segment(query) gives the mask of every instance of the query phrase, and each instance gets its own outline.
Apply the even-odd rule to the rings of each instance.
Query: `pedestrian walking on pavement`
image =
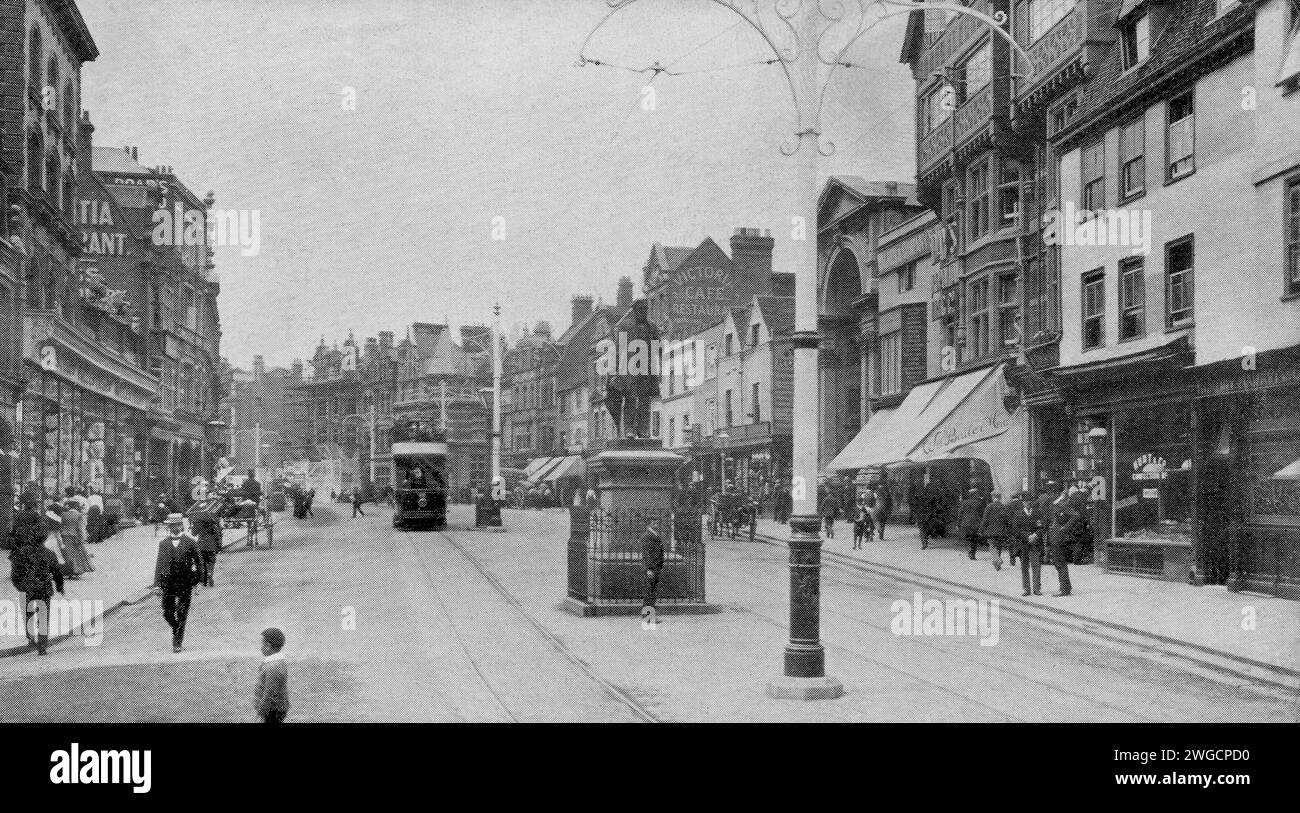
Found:
[[[203,565],[203,570],[201,584],[207,587],[215,587],[214,578],[216,560],[221,548],[221,541],[223,533],[220,521],[214,514],[205,511],[191,518],[192,526]]]
[[[1000,571],[1002,564],[1002,552],[1004,548],[1010,548],[1012,541],[1010,521],[1012,517],[1010,505],[1003,501],[1000,493],[994,491],[991,501],[984,511],[979,528],[979,534],[987,540],[993,555],[992,562],[994,569]]]
[[[647,522],[646,529],[640,540],[642,553],[642,567],[645,574],[642,615],[646,615],[646,609],[654,610],[656,600],[658,582],[665,560],[664,544],[659,532],[659,518],[652,517]]]
[[[912,516],[920,532],[922,550],[927,548],[934,526],[934,503],[933,486],[925,482],[920,482],[910,491],[909,504]]]
[[[45,655],[49,634],[50,603],[54,590],[64,593],[64,582],[57,557],[41,543],[39,537],[34,536],[29,529],[22,529],[20,534],[15,535],[14,546],[10,552],[11,582],[22,596],[26,632],[29,640],[37,649],[38,655]]]
[[[1015,541],[1015,552],[1020,561],[1023,596],[1041,595],[1041,565],[1044,548],[1044,530],[1043,515],[1036,503],[1032,494],[1024,493],[1020,495],[1020,506],[1012,512],[1010,524],[1012,535]]]
[[[352,490],[352,500],[351,498],[353,512],[351,517],[355,518],[359,515],[364,518],[365,515],[362,506],[362,494],[359,487],[354,486]]]
[[[165,520],[169,535],[160,542],[156,564],[154,586],[161,590],[163,616],[172,629],[173,652],[181,653],[193,587],[202,580],[203,563],[195,538],[184,532],[184,518],[182,514],[172,512]]]
[[[60,515],[61,523],[61,540],[64,556],[71,569],[71,577],[75,579],[86,573],[95,570],[84,544],[82,514],[78,509],[76,500],[70,499],[64,503],[64,509]]]
[[[834,538],[834,520],[839,514],[841,509],[840,502],[833,491],[828,491],[825,497],[822,501],[819,511],[824,523],[825,533],[827,538]]]
[[[875,523],[878,538],[884,542],[885,526],[892,513],[893,507],[892,495],[886,483],[882,481],[875,489],[876,507],[873,518]]]
[[[315,494],[314,488],[308,490],[305,499],[304,517],[310,517],[314,518],[314,514],[312,510],[312,506]],[[391,505],[391,497],[390,499],[390,507]]]
[[[279,628],[268,628],[262,632],[261,651],[263,655],[263,661],[259,668],[258,679],[255,687],[254,706],[259,718],[265,723],[283,723],[290,707],[287,680],[287,664],[283,651],[286,636]]]
[[[87,534],[86,539],[88,544],[98,544],[110,535],[105,526],[105,516],[103,498],[94,487],[90,487],[86,498],[88,507],[86,521]]]
[[[855,506],[853,520],[853,549],[861,549],[864,537],[868,540],[874,538],[874,523],[872,515],[873,506],[868,503],[867,495],[860,495]]]
[[[981,537],[980,531],[985,505],[977,489],[970,489],[966,497],[959,503],[957,523],[959,531],[970,547],[968,555],[971,560],[976,560],[977,547]]]

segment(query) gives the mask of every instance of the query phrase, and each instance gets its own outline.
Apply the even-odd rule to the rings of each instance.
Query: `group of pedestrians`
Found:
[[[1010,502],[995,492],[988,501],[981,498],[978,491],[972,489],[958,505],[957,527],[962,539],[968,544],[968,557],[974,561],[980,541],[986,541],[991,549],[993,567],[1001,571],[1003,550],[1008,551],[1012,566],[1019,562],[1021,572],[1023,596],[1041,595],[1041,565],[1046,560],[1057,570],[1058,583],[1057,597],[1069,596],[1073,592],[1068,567],[1072,560],[1077,564],[1089,551],[1092,544],[1092,531],[1088,522],[1086,492],[1078,488],[1067,492],[1057,482],[1048,482],[1043,493],[1021,492],[1011,495]],[[927,539],[924,530],[922,548]]]
[[[854,549],[860,549],[864,541],[870,541],[875,537],[883,542],[886,525],[893,510],[893,498],[888,488],[883,482],[858,495],[854,503],[850,506],[847,516],[852,525]],[[833,490],[827,490],[820,499],[818,510],[822,520],[826,538],[834,538],[835,521],[844,511],[839,498]]]
[[[1066,492],[1058,482],[1049,482],[1042,493],[1016,492],[1008,500],[996,491],[986,498],[973,488],[955,506],[955,529],[973,561],[981,542],[989,545],[994,569],[1001,571],[1005,550],[1012,566],[1021,566],[1023,596],[1041,595],[1041,567],[1048,561],[1058,574],[1058,597],[1070,596],[1073,590],[1068,567],[1090,554],[1093,540],[1088,518],[1086,492],[1076,487]],[[884,540],[885,525],[894,508],[890,490],[883,483],[861,493],[845,512],[834,489],[824,491],[818,507],[827,540],[835,537],[835,520],[843,515],[852,523],[852,549],[859,549],[874,538]],[[911,520],[918,528],[922,550],[927,549],[932,541],[946,538],[953,523],[952,498],[938,484],[920,483],[908,492]]]
[[[38,493],[28,492],[19,497],[8,539],[11,584],[22,594],[25,612],[24,621],[28,639],[44,655],[47,643],[50,602],[55,592],[63,593],[65,580],[77,580],[96,569],[86,545],[101,543],[116,530],[107,526],[116,524],[104,514],[103,497],[94,488],[67,486],[61,497],[45,502]]]

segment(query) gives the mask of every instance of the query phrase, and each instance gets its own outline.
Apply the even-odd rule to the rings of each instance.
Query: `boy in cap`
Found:
[[[258,679],[255,689],[255,709],[260,718],[267,723],[282,723],[290,707],[287,686],[287,664],[282,650],[285,643],[285,634],[279,628],[268,628],[262,632],[261,650],[264,657],[259,669]]]
[[[202,580],[204,566],[195,538],[184,532],[184,516],[179,513],[170,513],[165,520],[168,536],[160,542],[156,563],[154,587],[161,588],[163,616],[173,630],[173,652],[181,652],[193,587]]]

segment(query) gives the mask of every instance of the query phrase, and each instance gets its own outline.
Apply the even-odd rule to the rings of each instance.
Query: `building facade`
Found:
[[[1078,419],[1074,452],[1080,470],[1111,486],[1098,512],[1106,565],[1113,570],[1241,587],[1300,598],[1300,461],[1300,420],[1294,407],[1300,392],[1300,288],[1295,271],[1300,211],[1300,155],[1295,150],[1300,108],[1296,90],[1298,4],[1200,1],[1179,4],[1126,3],[1114,26],[1118,38],[1081,94],[1075,118],[1053,135],[1060,216],[1054,242],[1060,264],[1062,328],[1059,366],[1048,373]]]

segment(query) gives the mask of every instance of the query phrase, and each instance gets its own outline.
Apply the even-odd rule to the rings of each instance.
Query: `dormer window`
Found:
[[[1124,71],[1130,70],[1146,60],[1150,52],[1150,17],[1145,13],[1127,22],[1122,30],[1123,62]]]

